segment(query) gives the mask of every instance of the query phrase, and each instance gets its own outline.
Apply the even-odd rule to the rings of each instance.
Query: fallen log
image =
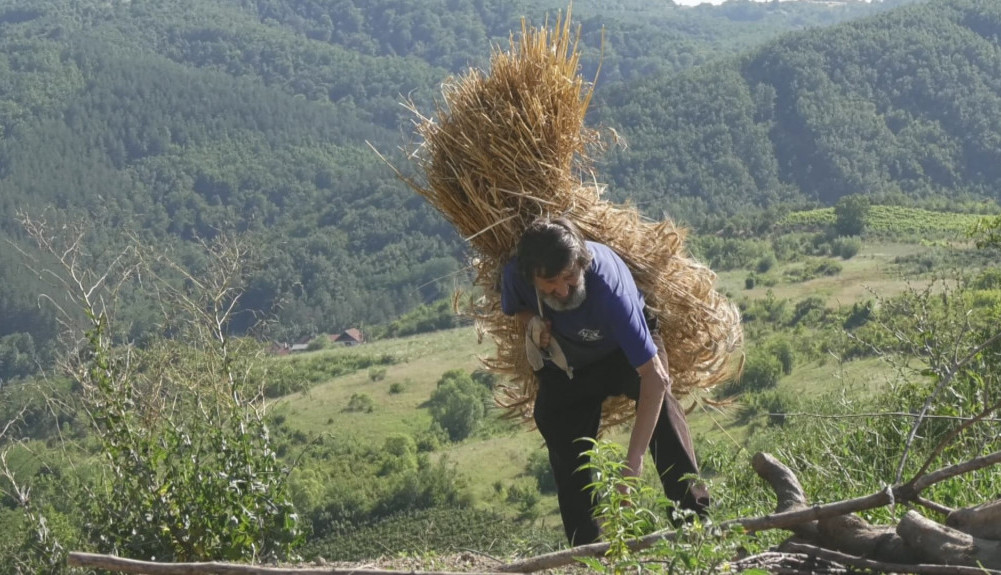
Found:
[[[976,566],[992,569],[1001,569],[1001,541],[978,538],[963,532],[930,520],[913,511],[908,511],[897,526],[897,532],[913,548],[917,551],[916,555],[925,561],[938,564]]]
[[[860,557],[873,557],[885,562],[900,563],[913,563],[914,552],[896,533],[893,528],[873,526],[855,515],[846,514],[823,518],[789,528],[800,539],[811,544],[821,544],[825,548]],[[776,511],[807,508],[807,498],[794,472],[769,454],[759,453],[752,458],[752,468],[771,486],[777,497]]]
[[[820,518],[809,527],[802,525],[792,528],[797,539],[829,551],[842,552],[850,557],[865,558],[886,565],[911,565],[927,563],[943,567],[945,573],[956,566],[966,566],[978,568],[1001,569],[1001,541],[980,538],[932,521],[912,510],[907,512],[895,529],[883,526],[874,526],[854,515]],[[806,497],[794,473],[787,467],[768,454],[755,454],[752,464],[756,472],[771,485],[778,498],[777,510],[800,509],[807,505]],[[984,524],[997,517],[998,505],[991,504],[953,513],[956,522]],[[802,551],[801,542],[790,544],[789,549]],[[965,470],[966,464],[957,467]]]
[[[945,525],[974,536],[987,539],[1001,540],[1001,500],[1000,500],[973,507],[955,510],[948,514]]]

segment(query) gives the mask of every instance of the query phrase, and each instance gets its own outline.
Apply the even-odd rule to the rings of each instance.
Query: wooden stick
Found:
[[[136,560],[106,555],[77,552],[70,552],[68,558],[67,564],[72,566],[96,568],[123,573],[138,573],[150,575],[205,575],[209,574],[226,575],[412,575],[496,575],[496,572],[462,573],[433,571],[391,570],[325,567],[291,568],[271,567],[213,562],[183,563],[164,563]]]
[[[977,567],[967,567],[954,565],[906,564],[887,563],[860,558],[810,545],[799,543],[789,543],[784,547],[791,551],[809,555],[843,564],[871,570],[881,573],[909,573],[919,575],[1001,575],[1001,571],[994,570]]]

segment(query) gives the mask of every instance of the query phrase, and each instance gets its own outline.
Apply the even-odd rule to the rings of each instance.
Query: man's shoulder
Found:
[[[501,267],[501,275],[502,279],[507,281],[518,280],[521,278],[517,268],[517,256],[513,256],[509,259]]]
[[[613,249],[607,245],[595,242],[587,242],[592,255],[592,271],[599,276],[612,279],[618,279],[624,276],[631,276],[631,273],[621,256]]]
[[[586,243],[592,255],[595,259],[620,262],[622,261],[621,256],[611,247],[606,244],[591,241],[587,241]]]

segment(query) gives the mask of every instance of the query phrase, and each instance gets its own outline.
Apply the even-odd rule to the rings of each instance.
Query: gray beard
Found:
[[[584,302],[586,295],[585,283],[582,279],[566,300],[562,301],[550,295],[542,295],[542,301],[549,307],[555,311],[569,311],[578,308]]]

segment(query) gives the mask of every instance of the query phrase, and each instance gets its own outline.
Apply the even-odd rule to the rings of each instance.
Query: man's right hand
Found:
[[[548,349],[550,345],[551,337],[551,320],[543,320],[544,328],[540,335],[539,341],[539,345],[541,349]]]
[[[532,340],[539,349],[545,350],[549,347],[551,340],[551,322],[533,314],[528,320],[527,333]]]

